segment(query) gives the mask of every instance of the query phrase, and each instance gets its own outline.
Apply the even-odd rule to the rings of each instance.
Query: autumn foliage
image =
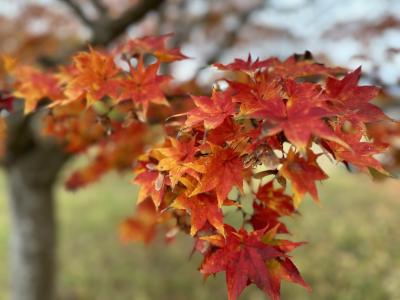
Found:
[[[56,137],[70,153],[89,153],[91,158],[89,164],[71,175],[67,182],[67,188],[76,189],[95,181],[110,170],[135,170],[134,182],[140,186],[136,212],[121,224],[120,233],[122,241],[151,241],[159,229],[164,229],[169,242],[180,230],[193,236],[195,250],[204,257],[199,271],[206,277],[225,271],[229,300],[236,300],[247,285],[254,284],[274,300],[280,299],[281,280],[290,281],[311,290],[291,260],[290,252],[304,243],[287,240],[289,231],[283,218],[294,215],[307,193],[314,201],[319,202],[317,183],[329,178],[320,165],[320,158],[324,156],[367,173],[373,170],[386,175],[385,170],[374,155],[381,153],[387,148],[387,141],[376,138],[379,125],[370,126],[391,120],[370,101],[378,95],[379,89],[373,86],[360,86],[361,67],[351,72],[341,68],[332,68],[314,62],[310,54],[292,56],[282,62],[279,58],[235,60],[232,64],[214,64],[225,76],[215,82],[209,94],[191,95],[184,84],[175,83],[169,75],[160,73],[160,66],[186,58],[178,49],[169,49],[166,45],[169,35],[158,37],[146,37],[129,41],[112,51],[90,49],[74,56],[70,65],[47,71],[31,66],[20,65],[13,58],[4,58],[13,96],[25,100],[25,114],[45,109],[44,133]],[[235,227],[226,220],[226,214],[236,214],[241,225]],[[171,102],[181,101],[185,111],[175,109]],[[157,109],[161,106],[169,107],[166,112],[157,115]],[[163,123],[165,131],[159,128],[155,123]]]

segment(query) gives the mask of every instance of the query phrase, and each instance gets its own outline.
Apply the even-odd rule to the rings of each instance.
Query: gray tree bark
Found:
[[[39,115],[34,115],[26,117],[16,114],[8,118],[8,131],[7,150],[4,163],[6,172],[9,204],[11,215],[10,263],[11,271],[11,300],[55,300],[56,248],[56,237],[55,202],[53,194],[53,189],[58,173],[68,157],[54,141],[41,137],[38,129],[41,119]]]

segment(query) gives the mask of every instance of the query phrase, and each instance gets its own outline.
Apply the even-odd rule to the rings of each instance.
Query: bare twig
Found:
[[[122,34],[132,24],[140,20],[149,12],[158,8],[165,0],[142,0],[139,4],[132,7],[126,11],[117,19],[109,19],[105,13],[101,13],[101,16],[96,20],[90,20],[84,13],[81,7],[72,0],[58,0],[63,2],[72,9],[80,20],[92,30],[93,35],[90,44],[98,46],[103,46],[107,45]],[[101,11],[105,11],[106,9],[102,3],[98,0],[91,0],[94,6]]]
[[[232,27],[225,35],[223,40],[217,48],[216,46],[216,50],[207,60],[207,66],[218,61],[225,51],[235,45],[238,37],[241,30],[247,23],[249,19],[253,12],[265,5],[265,1],[260,1],[259,4],[250,9],[249,9],[244,12],[238,17],[237,26]]]
[[[91,42],[92,45],[102,46],[106,45],[110,43],[115,39],[119,37],[130,25],[140,20],[149,12],[158,8],[166,0],[143,0],[140,4],[133,7],[129,9],[125,12],[117,19],[104,22],[101,18],[92,28],[94,33]]]
[[[108,45],[126,31],[129,26],[141,20],[147,13],[160,7],[165,0],[142,0],[141,3],[130,8],[117,19],[111,19],[106,15],[101,16],[95,20],[87,20],[86,17],[81,18],[92,32],[92,36],[91,40],[75,49],[67,51],[58,57],[40,57],[39,62],[43,65],[49,67],[53,67],[60,64],[66,63],[70,57],[74,52],[87,49],[88,45],[98,46],[103,47]],[[81,8],[70,0],[58,0],[64,2],[71,6],[78,15],[79,16],[84,16]]]
[[[107,15],[107,10],[108,12],[107,8],[102,1],[103,0],[91,0],[92,5],[95,7],[100,15],[105,16]]]
[[[223,38],[221,42],[219,43],[218,47],[215,47],[215,51],[207,58],[205,66],[201,66],[195,73],[194,78],[198,77],[203,69],[214,63],[218,61],[225,52],[228,49],[232,48],[235,44],[240,33],[242,28],[245,26],[253,12],[258,9],[265,5],[265,1],[260,1],[257,5],[245,11],[241,14],[238,17],[237,25],[232,28],[225,33]]]
[[[81,7],[72,0],[58,0],[66,4],[74,13],[84,24],[90,27],[94,26],[94,22],[87,17],[84,13]]]

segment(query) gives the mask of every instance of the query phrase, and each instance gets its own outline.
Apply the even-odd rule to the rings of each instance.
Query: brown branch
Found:
[[[158,8],[166,0],[143,0],[140,4],[130,8],[125,12],[118,18],[114,20],[105,20],[99,19],[96,23],[94,27],[92,27],[93,31],[93,37],[90,43],[96,46],[104,46],[110,43],[124,33],[127,28],[132,24],[140,20],[149,12]]]
[[[39,57],[39,63],[46,67],[53,67],[60,64],[66,63],[74,52],[86,50],[88,45],[104,47],[108,45],[124,33],[129,26],[141,20],[150,11],[158,9],[165,0],[142,0],[141,3],[132,7],[125,12],[117,19],[111,19],[106,15],[102,15],[95,21],[90,20],[86,24],[92,32],[92,37],[89,42],[77,48],[62,54],[61,56],[55,57]],[[76,8],[76,4],[69,0],[58,0],[67,3],[72,3]],[[81,13],[77,12],[78,14],[82,13],[81,8],[79,6],[78,9]]]
[[[92,5],[95,7],[99,14],[103,16],[107,15],[107,10],[108,12],[106,5],[101,1],[103,0],[91,0]]]
[[[241,28],[245,26],[253,12],[263,7],[267,3],[264,1],[258,1],[260,2],[250,9],[247,10],[238,16],[237,26],[235,26],[229,30],[225,33],[224,37],[214,52],[208,58],[205,65],[198,68],[193,78],[197,78],[200,74],[203,69],[214,63],[218,61],[228,48],[229,49],[236,44]]]
[[[240,15],[237,22],[237,26],[235,26],[228,31],[225,36],[222,42],[216,49],[217,49],[207,60],[207,65],[214,63],[219,60],[219,59],[227,49],[229,49],[234,46],[240,33],[242,27],[243,27],[247,24],[249,19],[253,12],[259,9],[265,5],[264,1],[260,1],[259,3],[252,8],[247,10]]]
[[[81,7],[72,0],[59,0],[69,7],[80,20],[86,25],[90,27],[94,26],[94,22],[88,18],[87,17],[84,13]]]

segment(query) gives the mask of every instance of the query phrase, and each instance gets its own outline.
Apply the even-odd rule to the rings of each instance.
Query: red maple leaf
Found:
[[[183,195],[175,199],[174,203],[171,206],[175,208],[187,210],[190,215],[191,219],[191,227],[190,234],[194,235],[205,226],[207,222],[210,224],[222,234],[224,234],[223,214],[221,209],[218,205],[215,195],[202,193],[193,197],[187,197]]]
[[[234,62],[225,65],[223,64],[217,63],[213,65],[219,69],[219,70],[230,71],[234,71],[249,72],[249,73],[257,71],[270,66],[279,62],[280,61],[276,58],[271,58],[264,60],[260,60],[258,57],[254,62],[253,60],[250,54],[249,53],[247,60],[239,59],[235,59]]]
[[[134,183],[140,185],[140,189],[138,197],[137,203],[140,203],[146,199],[146,198],[151,197],[152,201],[157,209],[161,204],[165,193],[165,185],[166,187],[165,177],[162,173],[145,167],[144,170],[135,177]]]
[[[286,257],[282,257],[284,258],[279,258],[273,259],[267,262],[267,268],[270,279],[271,284],[272,294],[277,295],[280,295],[281,280],[284,280],[298,284],[302,286],[311,292],[311,288],[304,280],[301,276],[298,270],[291,260]],[[270,297],[273,299],[281,299],[277,296],[277,298]]]
[[[372,86],[357,86],[361,75],[361,66],[354,71],[346,75],[343,79],[339,80],[335,78],[328,78],[326,84],[326,91],[332,105],[338,115],[352,122],[372,122],[387,119],[388,118],[379,107],[369,102],[379,94],[379,88]]]
[[[187,117],[185,124],[186,126],[191,127],[204,121],[204,126],[207,130],[215,128],[222,124],[225,119],[235,113],[235,105],[232,101],[232,95],[228,92],[222,92],[214,90],[211,97],[201,96],[191,96],[197,108],[194,109],[186,113]]]
[[[327,179],[328,177],[319,166],[316,160],[318,155],[314,154],[311,150],[307,151],[306,157],[301,157],[299,153],[294,152],[291,148],[279,172],[282,176],[291,182],[294,194],[294,206],[298,207],[303,197],[307,193],[309,193],[315,201],[319,201],[316,185],[316,181]]]
[[[325,107],[326,98],[323,94],[320,86],[312,83],[297,83],[292,80],[287,80],[285,86],[288,99],[285,107],[284,101],[276,100],[276,106],[271,106],[282,114],[276,114],[270,116],[272,125],[269,131],[268,135],[273,135],[281,131],[283,131],[287,139],[294,145],[304,151],[309,143],[311,136],[315,136],[336,142],[340,144],[345,145],[334,133],[324,119],[334,114]]]
[[[384,174],[388,174],[386,170],[382,167],[382,164],[373,156],[382,153],[387,149],[388,145],[385,143],[379,142],[363,141],[362,129],[356,127],[354,134],[352,130],[343,130],[344,122],[340,122],[336,125],[335,132],[350,147],[348,148],[333,142],[328,142],[328,151],[333,154],[336,160],[352,164],[357,167],[361,171],[368,172],[368,168],[372,168]]]
[[[233,227],[226,225],[225,229],[226,237],[224,246],[208,253],[203,262],[200,271],[206,276],[224,271],[226,274],[226,278],[229,300],[236,300],[245,288],[252,283],[262,290],[274,300],[280,300],[280,280],[284,279],[299,283],[307,287],[306,283],[297,278],[301,278],[296,268],[292,270],[288,267],[279,272],[275,265],[270,269],[272,262],[289,260],[282,249],[270,243],[263,242],[266,229],[248,232],[243,229],[236,231]],[[291,274],[292,278],[286,275]]]
[[[293,203],[292,197],[284,193],[286,189],[282,188],[275,188],[273,185],[273,181],[270,181],[259,188],[256,194],[257,199],[258,199],[267,207],[277,212],[280,216],[287,215],[291,215],[295,210]]]
[[[233,82],[229,80],[230,87],[234,90],[233,97],[234,101],[240,103],[240,114],[252,118],[262,118],[266,119],[271,118],[275,120],[281,118],[285,113],[285,108],[282,96],[282,82],[280,79],[271,77],[266,73],[257,73],[251,81],[247,83]]]
[[[275,211],[263,205],[253,201],[253,213],[249,222],[255,230],[259,230],[267,227],[270,228],[277,227],[277,231],[280,233],[289,233],[288,229],[284,223],[279,220],[281,216]]]
[[[337,67],[333,68],[317,63],[313,60],[310,52],[306,51],[303,55],[296,54],[291,56],[282,62],[277,59],[274,60],[272,65],[267,71],[272,75],[281,77],[286,78],[293,78],[312,76],[332,76],[343,73],[347,70],[346,69]]]
[[[236,139],[239,137],[243,136],[243,135],[240,130],[241,129],[239,125],[234,121],[232,117],[229,117],[225,119],[223,123],[214,129],[211,129],[207,134],[207,141],[208,141],[214,144],[222,146],[228,142]]]
[[[148,243],[152,240],[156,232],[156,226],[158,222],[159,217],[159,213],[150,198],[147,198],[146,200],[138,204],[137,209],[136,207],[135,215],[124,220],[121,224],[119,230],[120,239],[124,242],[138,241],[142,241]]]
[[[283,233],[288,233],[288,228],[278,219],[283,216],[288,216],[295,212],[295,210],[292,197],[284,193],[284,188],[275,189],[273,185],[273,181],[270,181],[259,188],[256,194],[257,199],[260,200],[259,203],[255,202],[254,201],[253,206],[254,212],[250,220],[250,222],[255,230],[261,229],[266,227],[271,228],[278,226],[278,232]]]

